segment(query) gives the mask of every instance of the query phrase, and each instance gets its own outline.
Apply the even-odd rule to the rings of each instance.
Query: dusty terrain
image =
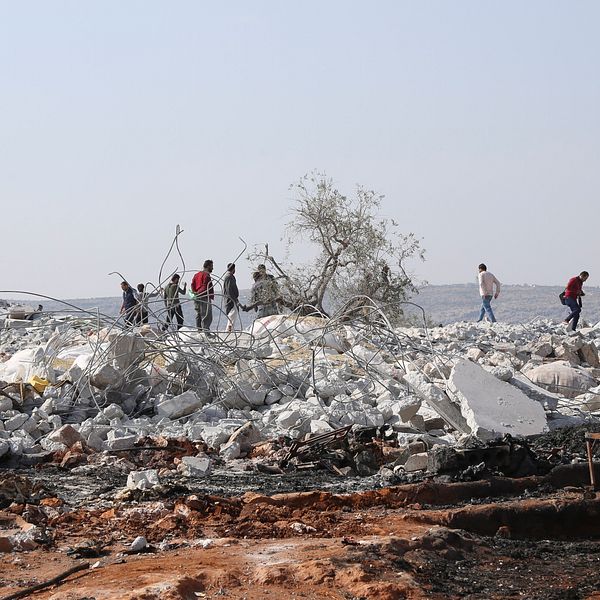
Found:
[[[5,554],[0,567],[0,599],[11,598],[15,592],[49,579],[79,564],[91,565],[54,586],[27,597],[58,600],[131,600],[221,598],[241,599],[310,598],[354,599],[481,598],[582,599],[600,597],[600,499],[586,487],[586,465],[561,465],[547,475],[512,479],[494,476],[481,481],[448,483],[430,481],[363,491],[342,493],[317,491],[268,494],[249,491],[231,496],[195,492],[177,487],[161,491],[130,491],[119,494],[119,482],[105,479],[103,491],[92,486],[84,493],[86,477],[57,479],[57,470],[19,476],[7,471],[2,473],[3,510],[0,514],[0,535],[36,525],[39,532],[35,549]],[[140,553],[130,554],[129,545],[139,534],[146,537],[149,545]],[[293,488],[301,482],[290,480],[279,484]],[[270,478],[264,478],[256,487],[265,488]]]

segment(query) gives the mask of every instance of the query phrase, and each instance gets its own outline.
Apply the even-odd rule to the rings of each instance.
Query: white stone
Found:
[[[540,341],[540,342],[532,346],[532,351],[531,349],[532,354],[539,356],[544,358],[550,355],[553,351],[553,347],[551,343],[546,341]]]
[[[267,405],[272,405],[280,401],[283,395],[282,392],[278,389],[274,389],[267,393],[267,394],[265,398],[265,402],[263,402]]]
[[[136,489],[143,490],[150,489],[160,484],[157,469],[147,469],[149,470],[137,471],[133,471],[129,473],[126,486],[129,489]]]
[[[242,399],[252,406],[260,406],[265,404],[266,391],[262,390],[255,390],[249,386],[241,386],[238,392]]]
[[[242,453],[240,443],[236,441],[230,442],[223,445],[220,449],[219,453],[222,458],[226,460],[231,460],[236,459],[240,457]]]
[[[462,359],[453,369],[449,382],[449,389],[460,403],[461,411],[471,430],[472,434],[483,440],[495,439],[507,433],[516,436],[525,436],[539,434],[549,431],[543,407],[537,402],[530,399],[522,391],[507,383],[499,380],[476,364]]]
[[[64,443],[56,442],[51,440],[46,437],[40,440],[40,444],[44,450],[54,453],[57,452],[64,452],[68,450],[68,448]]]
[[[332,432],[333,428],[325,421],[318,419],[316,420],[310,420],[310,433],[316,435]]]
[[[404,470],[408,472],[420,471],[421,470],[426,470],[428,465],[428,455],[427,452],[411,454],[404,465]]]
[[[442,389],[428,381],[426,377],[420,373],[416,372],[410,372],[405,374],[403,378],[410,388],[414,392],[427,403],[427,405],[442,417],[447,422],[458,431],[462,433],[470,433],[470,428],[461,413],[459,408],[456,403],[452,401]]]
[[[121,407],[113,403],[102,410],[106,418],[110,420],[117,419],[121,419],[124,417],[124,413]]]
[[[492,368],[489,372],[495,377],[500,380],[506,382],[510,380],[513,376],[513,372],[512,368],[505,366],[497,366]]]
[[[14,431],[22,427],[25,422],[28,421],[29,417],[28,415],[23,413],[19,413],[11,418],[4,422],[4,429],[7,431]]]
[[[117,436],[112,429],[108,434],[106,444],[105,444],[107,448],[114,451],[118,451],[128,449],[133,447],[137,439],[136,435]]]
[[[465,357],[474,362],[477,362],[482,358],[486,355],[485,354],[480,348],[476,347],[473,347],[468,350]]]
[[[201,408],[204,403],[193,391],[189,390],[181,394],[172,398],[168,398],[156,405],[156,411],[157,415],[173,420],[189,415]]]
[[[190,477],[204,477],[210,474],[212,465],[209,457],[205,455],[199,456],[186,456],[181,459],[181,462],[178,466],[178,470],[184,475]]]
[[[284,429],[288,429],[293,427],[297,425],[300,420],[301,420],[302,416],[300,412],[295,410],[285,410],[278,416],[277,421],[278,425]]]
[[[137,536],[133,541],[130,546],[130,551],[133,552],[139,552],[145,548],[146,548],[148,544],[146,538],[143,536]]]

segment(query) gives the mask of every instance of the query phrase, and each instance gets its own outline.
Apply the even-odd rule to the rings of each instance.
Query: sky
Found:
[[[287,251],[281,236],[295,199],[288,186],[313,169],[328,173],[344,193],[351,194],[357,183],[386,195],[381,212],[421,239],[427,260],[409,265],[417,278],[435,284],[473,282],[481,260],[505,283],[561,284],[584,268],[591,272],[590,285],[600,282],[599,192],[600,188],[600,3],[593,1],[472,1],[232,0],[223,2],[130,0],[0,0],[0,204],[2,216],[0,290],[34,291],[61,298],[119,295],[119,272],[132,282],[155,282],[179,224],[180,245],[188,270],[200,267],[205,258],[213,258],[218,273],[243,250],[240,236],[251,246],[268,242],[274,255]],[[238,261],[239,286],[250,286],[250,263]],[[308,259],[311,250],[300,247],[293,258]],[[163,269],[182,268],[172,255]]]

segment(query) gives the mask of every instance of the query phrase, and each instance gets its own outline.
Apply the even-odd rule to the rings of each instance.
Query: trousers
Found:
[[[492,309],[491,306],[492,295],[482,296],[482,304],[477,322],[481,322],[486,314],[491,322],[497,322]]]

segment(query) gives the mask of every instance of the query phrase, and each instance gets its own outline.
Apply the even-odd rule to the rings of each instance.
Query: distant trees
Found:
[[[424,258],[424,251],[415,235],[401,233],[397,222],[390,218],[381,217],[379,213],[383,196],[358,185],[353,198],[342,194],[325,174],[314,172],[303,177],[291,187],[296,196],[290,221],[287,226],[285,236],[290,246],[299,241],[309,241],[316,247],[317,255],[311,263],[301,265],[280,261],[270,255],[268,245],[253,254],[250,258],[269,263],[278,276],[282,303],[293,309],[299,308],[306,314],[317,310],[327,315],[326,303],[333,308],[345,307],[348,311],[357,311],[369,303],[369,298],[380,304],[393,304],[407,299],[417,289],[405,268],[406,261],[411,258]]]

